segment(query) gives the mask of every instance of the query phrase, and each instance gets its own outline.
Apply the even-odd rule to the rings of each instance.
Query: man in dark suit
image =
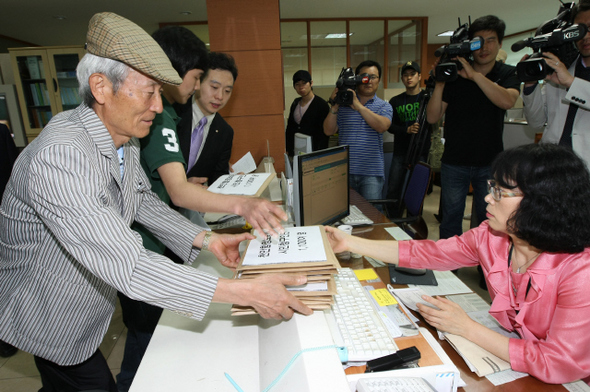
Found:
[[[225,53],[210,52],[209,57],[209,70],[202,76],[200,90],[195,93],[194,100],[188,104],[179,107],[179,114],[182,118],[177,127],[181,150],[187,163],[187,176],[190,182],[201,184],[211,184],[220,176],[229,173],[229,161],[231,153],[233,138],[233,129],[222,117],[218,112],[225,106],[230,99],[238,71],[233,58]],[[199,151],[195,151],[196,159],[191,162],[191,135],[203,118],[207,118],[203,133],[203,142],[200,147]]]

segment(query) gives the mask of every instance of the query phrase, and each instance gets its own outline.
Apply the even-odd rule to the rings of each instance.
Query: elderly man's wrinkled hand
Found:
[[[207,249],[214,254],[221,264],[228,268],[235,269],[238,265],[240,260],[239,245],[241,241],[255,239],[255,236],[249,233],[245,233],[234,235],[212,233],[208,244]]]
[[[244,201],[241,205],[239,215],[244,217],[249,224],[257,231],[260,233],[270,234],[275,237],[285,232],[280,222],[288,220],[287,214],[277,205],[265,199],[261,198],[244,197]]]
[[[244,281],[250,284],[250,293],[246,298],[246,305],[252,306],[263,318],[271,319],[291,319],[294,313],[298,312],[305,315],[311,315],[313,311],[290,293],[284,286],[297,286],[307,283],[307,277],[302,275],[272,274],[267,274],[251,280]]]

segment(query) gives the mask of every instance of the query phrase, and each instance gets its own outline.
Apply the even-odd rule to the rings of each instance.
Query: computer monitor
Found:
[[[293,209],[296,226],[327,225],[342,219],[349,214],[349,150],[348,145],[344,145],[299,155],[295,155],[293,159]]]
[[[294,133],[294,155],[298,155],[304,153],[308,153],[312,152],[312,137],[301,133]]]

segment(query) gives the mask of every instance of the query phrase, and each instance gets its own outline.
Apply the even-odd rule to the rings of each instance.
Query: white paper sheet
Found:
[[[431,304],[427,302],[422,299],[422,295],[429,295],[422,289],[424,286],[415,287],[400,289],[394,289],[395,296],[401,300],[407,307],[415,311],[419,311],[416,305],[418,303],[438,309]]]
[[[297,286],[286,286],[287,290],[289,291],[306,292],[310,292],[327,291],[328,289],[328,283],[324,281],[325,282],[309,282],[303,285]]]
[[[398,227],[390,227],[385,229],[396,241],[406,240],[412,240],[412,237],[407,234],[402,228]]]
[[[580,380],[575,382],[565,384],[561,384],[569,391],[572,392],[589,392],[590,390],[590,386],[584,382]]]
[[[492,330],[510,338],[520,339],[520,336],[514,332],[510,332],[503,328],[495,318],[489,314],[490,305],[482,299],[476,293],[471,294],[453,295],[445,297],[448,299],[460,305],[470,318]]]
[[[510,369],[504,371],[490,374],[486,376],[487,379],[495,386],[496,386],[508,383],[520,378],[528,376],[527,373],[518,372]]]
[[[467,286],[456,276],[450,271],[433,271],[438,284],[437,286],[419,285],[407,285],[410,287],[419,287],[424,290],[425,293],[431,296],[440,295],[462,294],[467,293],[472,293],[473,291]]]
[[[232,172],[237,174],[238,173],[243,173],[245,174],[253,172],[257,168],[251,152],[247,152],[245,155],[232,165]]]
[[[269,264],[276,264],[306,262],[315,262],[326,261],[327,258],[323,240],[319,226],[298,227],[285,228],[285,232],[277,238],[274,238],[269,235],[262,237],[255,231],[257,238],[251,241],[244,257],[243,266],[257,266]]]

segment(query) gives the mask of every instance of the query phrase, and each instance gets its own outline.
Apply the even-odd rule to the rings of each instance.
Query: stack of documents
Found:
[[[269,235],[261,235],[255,232],[257,238],[249,243],[242,259],[236,270],[236,279],[251,279],[266,273],[275,273],[302,274],[307,275],[309,281],[305,285],[287,288],[295,296],[312,309],[317,310],[329,308],[333,302],[333,295],[337,293],[333,276],[340,266],[329,244],[324,228],[320,226],[286,228],[284,233],[277,238],[273,238]],[[253,308],[234,305],[232,309],[232,315],[243,315],[256,313]]]
[[[276,174],[272,173],[252,173],[250,174],[232,174],[220,176],[216,181],[207,188],[208,191],[215,193],[221,194],[242,195],[259,197],[268,186]]]

